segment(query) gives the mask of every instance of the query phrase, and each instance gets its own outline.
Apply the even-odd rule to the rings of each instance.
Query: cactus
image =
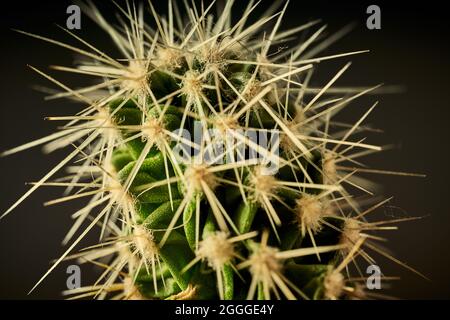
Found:
[[[351,193],[359,190],[371,196],[369,181],[355,175],[366,168],[358,167],[360,156],[380,151],[380,147],[365,143],[359,135],[369,129],[361,125],[376,105],[361,113],[355,124],[347,125],[332,119],[358,97],[374,92],[378,88],[337,88],[335,84],[351,64],[344,64],[323,87],[310,87],[311,79],[318,63],[362,53],[358,51],[327,56],[315,56],[333,41],[326,39],[315,47],[325,28],[319,29],[291,48],[277,51],[277,46],[299,32],[316,29],[318,20],[280,32],[287,4],[278,12],[269,11],[252,23],[247,22],[256,7],[252,0],[234,24],[231,16],[233,1],[227,1],[216,20],[211,13],[214,5],[185,8],[186,23],[175,2],[168,0],[168,18],[158,15],[150,2],[150,17],[144,16],[144,7],[128,3],[119,9],[122,25],[114,28],[92,3],[82,4],[84,11],[108,33],[123,57],[115,59],[67,29],[66,33],[80,43],[80,48],[26,32],[22,33],[66,48],[86,58],[75,67],[54,66],[56,70],[94,77],[101,81],[81,89],[72,89],[37,68],[31,68],[64,90],[51,97],[77,99],[83,106],[76,115],[52,117],[48,120],[66,121],[61,131],[4,153],[9,154],[42,144],[47,152],[66,147],[74,149],[53,170],[39,181],[2,216],[7,214],[39,187],[48,185],[67,188],[64,196],[46,203],[50,205],[72,200],[89,198],[85,206],[72,215],[75,220],[64,241],[68,249],[45,274],[35,287],[63,260],[77,259],[79,263],[92,262],[103,271],[95,285],[65,291],[71,298],[174,299],[330,299],[370,297],[360,281],[350,278],[349,267],[360,257],[372,264],[374,252],[391,258],[410,269],[377,246],[378,237],[370,234],[371,230],[388,230],[400,220],[368,222],[366,216],[388,202],[375,197],[354,197]],[[73,251],[86,234],[99,226],[100,243],[77,253]],[[67,176],[51,180],[64,166],[69,171]],[[268,23],[272,28],[261,34]]]

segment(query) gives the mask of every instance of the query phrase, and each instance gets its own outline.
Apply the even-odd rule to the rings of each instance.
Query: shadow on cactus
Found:
[[[272,7],[252,23],[249,18],[257,6],[252,0],[240,16],[232,17],[234,1],[229,1],[214,15],[214,5],[182,8],[169,0],[166,17],[159,15],[151,4],[143,6],[130,3],[117,8],[121,18],[117,27],[107,21],[92,3],[80,4],[86,14],[105,30],[123,56],[118,60],[67,29],[65,35],[77,42],[77,46],[20,31],[27,35],[65,48],[85,58],[76,67],[56,66],[52,69],[97,79],[85,88],[72,89],[40,70],[31,67],[62,90],[49,98],[68,98],[80,101],[80,111],[72,116],[55,116],[48,119],[65,123],[58,132],[3,153],[7,155],[40,145],[48,152],[63,148],[71,150],[68,155],[2,215],[7,215],[40,186],[66,187],[63,197],[50,201],[48,205],[86,198],[86,205],[73,214],[74,223],[63,242],[69,247],[37,283],[33,290],[64,260],[76,259],[80,263],[93,263],[102,271],[95,285],[64,291],[69,298],[164,299],[360,299],[379,296],[365,289],[367,275],[363,266],[376,264],[374,255],[387,257],[416,273],[411,267],[393,257],[376,243],[385,239],[371,232],[395,229],[395,223],[413,218],[369,222],[370,214],[389,202],[372,194],[373,183],[359,176],[358,172],[389,173],[370,169],[360,163],[360,157],[381,151],[381,147],[366,143],[363,134],[372,130],[363,124],[377,103],[360,113],[354,125],[333,120],[338,113],[362,96],[376,92],[380,88],[340,88],[335,85],[351,65],[346,63],[321,87],[310,86],[317,64],[343,60],[366,50],[323,56],[319,54],[337,38],[325,36],[325,28],[313,21],[292,29],[281,30],[287,3],[279,8]],[[75,249],[86,234],[95,230],[100,233],[101,242],[76,253]],[[304,41],[282,50],[277,49],[304,31]],[[68,170],[66,175],[55,177],[63,169]],[[383,282],[391,278],[381,274]]]

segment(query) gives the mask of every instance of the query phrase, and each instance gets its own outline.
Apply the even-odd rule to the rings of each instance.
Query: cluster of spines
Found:
[[[109,24],[91,3],[84,10],[107,31],[125,58],[114,59],[66,29],[85,49],[34,35],[29,35],[67,48],[90,59],[74,68],[55,65],[55,69],[101,78],[103,82],[80,89],[71,89],[38,69],[34,69],[66,91],[54,94],[52,98],[71,97],[88,105],[75,116],[48,118],[67,122],[60,132],[12,150],[8,154],[45,142],[47,151],[73,145],[74,150],[5,213],[8,213],[37,188],[44,185],[64,186],[71,194],[47,203],[52,204],[92,196],[85,207],[74,213],[75,222],[64,242],[74,241],[43,278],[63,260],[77,258],[82,262],[91,262],[104,269],[95,285],[65,292],[74,297],[164,299],[259,298],[317,299],[362,298],[368,296],[350,276],[349,265],[353,263],[360,272],[356,257],[360,256],[371,265],[374,261],[367,249],[389,256],[372,242],[382,239],[368,234],[370,230],[390,230],[389,221],[368,223],[365,216],[385,203],[373,198],[360,203],[349,194],[348,187],[370,193],[368,181],[355,177],[359,157],[382,149],[350,138],[366,129],[360,125],[373,109],[376,103],[352,126],[331,120],[337,113],[355,99],[378,88],[333,90],[334,84],[351,65],[346,63],[322,88],[311,88],[309,84],[316,63],[359,53],[354,52],[322,57],[310,57],[332,42],[333,37],[307,52],[325,30],[321,28],[304,41],[291,49],[272,54],[271,49],[297,32],[314,27],[317,21],[283,32],[279,30],[288,3],[277,13],[269,12],[250,25],[246,20],[256,7],[252,0],[235,25],[231,19],[233,1],[228,1],[217,20],[210,14],[213,4],[207,7],[185,6],[189,22],[187,29],[174,2],[168,1],[168,18],[160,17],[150,3],[149,10],[155,22],[155,29],[145,23],[144,9],[126,1],[126,8],[119,7],[126,22],[118,29]],[[98,224],[101,228],[101,243],[76,254],[71,253],[83,237]],[[261,134],[274,133],[280,136],[278,145],[260,145],[244,134],[251,131]],[[74,160],[68,176],[49,182],[52,175]],[[201,129],[201,142],[188,140],[181,132],[185,130],[193,136],[197,124]],[[189,149],[187,162],[173,151],[175,146]],[[273,21],[272,31],[257,37],[265,25]],[[223,144],[225,148],[219,155],[212,152],[215,144]],[[278,170],[275,174],[266,167],[277,162]],[[212,154],[216,161],[205,161],[206,155]],[[368,210],[361,209],[366,203],[373,204]],[[258,154],[257,158],[248,157],[250,151]],[[343,131],[333,131],[332,126],[341,127]]]

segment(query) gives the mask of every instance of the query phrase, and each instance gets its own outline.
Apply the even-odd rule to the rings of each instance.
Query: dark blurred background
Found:
[[[374,101],[379,100],[380,104],[367,121],[376,127],[383,129],[385,133],[372,135],[368,141],[372,143],[397,145],[395,149],[369,157],[365,163],[381,169],[423,173],[427,175],[426,179],[381,175],[365,175],[384,186],[383,195],[395,197],[389,205],[379,210],[378,215],[388,217],[428,216],[422,220],[400,224],[400,230],[390,232],[388,246],[396,256],[429,277],[430,282],[391,262],[382,259],[378,262],[385,274],[403,278],[394,283],[388,294],[407,299],[450,299],[450,213],[446,202],[449,198],[448,140],[449,106],[449,25],[445,10],[439,2],[429,1],[420,5],[412,1],[371,2],[319,1],[292,1],[284,19],[284,28],[292,27],[317,18],[328,24],[330,34],[350,23],[356,23],[353,31],[320,55],[367,49],[371,49],[370,53],[321,64],[316,74],[322,74],[322,78],[315,78],[316,85],[322,84],[349,60],[353,61],[352,66],[338,82],[338,86],[354,85],[367,86],[380,83],[404,86],[402,93],[370,96],[354,103],[344,116],[355,122]],[[28,68],[27,63],[47,71],[50,64],[70,65],[75,57],[68,51],[13,32],[12,27],[62,40],[69,37],[54,24],[65,25],[67,16],[66,9],[71,1],[54,1],[13,1],[2,5],[0,21],[1,25],[0,150],[8,149],[54,131],[57,125],[44,120],[45,116],[70,114],[79,109],[78,105],[59,100],[46,102],[43,94],[34,90],[33,86],[53,86]],[[60,242],[71,224],[70,214],[76,210],[77,204],[42,207],[44,201],[58,197],[61,190],[41,188],[0,223],[0,299],[57,299],[66,287],[66,265],[61,265],[30,295],[26,294],[50,266],[49,262],[64,252]],[[29,188],[23,183],[38,180],[63,157],[66,151],[44,156],[38,148],[0,159],[1,213],[5,210]],[[106,35],[83,15],[82,30],[76,32],[109,53],[113,46]],[[370,4],[378,4],[381,9],[382,30],[367,30],[365,23],[367,18],[366,9]],[[90,284],[98,273],[90,266],[82,266],[82,285]],[[58,79],[72,87],[83,84],[75,77],[50,70]],[[96,0],[106,10],[114,9],[114,4]],[[236,13],[242,12],[246,1],[238,1]],[[159,1],[156,5],[164,11],[165,1]],[[262,7],[268,7],[268,1],[263,1]],[[84,243],[96,240],[94,235]]]

